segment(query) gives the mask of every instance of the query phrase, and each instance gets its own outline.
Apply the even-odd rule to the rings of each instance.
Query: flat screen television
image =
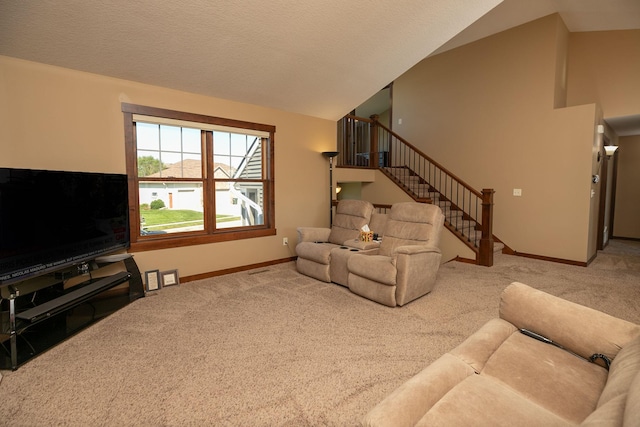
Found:
[[[130,244],[127,175],[117,174],[7,168],[0,168],[0,285],[6,285],[84,262],[108,253],[128,248]]]

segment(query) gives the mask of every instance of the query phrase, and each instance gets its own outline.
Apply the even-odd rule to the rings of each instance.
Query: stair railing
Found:
[[[428,156],[378,121],[377,116],[367,119],[348,114],[338,122],[338,148],[337,167],[359,167],[379,169],[393,180],[417,201],[438,204],[445,215],[445,224],[458,238],[466,243],[476,254],[476,264],[487,266],[493,265],[493,235],[492,231],[493,213],[493,189],[476,190]]]

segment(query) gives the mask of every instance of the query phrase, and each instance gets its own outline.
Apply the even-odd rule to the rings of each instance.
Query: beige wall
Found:
[[[121,102],[125,102],[267,124],[276,125],[275,148],[276,163],[275,180],[277,236],[138,253],[134,256],[141,270],[178,268],[182,277],[295,256],[293,246],[282,246],[282,237],[288,237],[290,242],[295,242],[297,226],[328,226],[328,164],[320,152],[336,149],[336,122],[291,113],[80,72],[0,56],[0,166],[125,173],[124,135]]]
[[[640,115],[640,57],[640,30],[584,32],[570,34],[568,103],[575,105],[591,102],[600,102],[604,119],[625,116]],[[615,201],[613,236],[639,239],[640,235],[638,221],[640,210],[640,200],[637,189],[640,176],[637,171],[637,166],[640,162],[640,141],[639,136],[620,137],[607,125],[606,133],[612,143],[622,146],[617,156],[619,163]]]
[[[615,202],[615,212],[613,232],[613,237],[622,237],[640,239],[640,170],[639,166],[640,152],[640,135],[634,136],[619,137],[619,147],[617,155],[618,161],[618,171],[617,188]]]
[[[570,49],[568,59],[569,82],[568,91],[568,105],[576,105],[597,102],[601,105],[605,118],[640,114],[640,30],[626,30],[620,31],[579,32],[570,34]]]
[[[565,102],[564,61],[568,37],[566,27],[558,15],[552,15],[424,60],[394,82],[394,130],[464,180],[477,188],[495,188],[494,233],[510,247],[519,252],[581,262],[586,262],[595,252],[595,230],[591,211],[597,206],[597,197],[591,200],[591,176],[596,168],[597,139],[595,128],[598,118],[598,108],[594,104],[554,109]],[[522,197],[512,196],[514,188],[522,189]]]

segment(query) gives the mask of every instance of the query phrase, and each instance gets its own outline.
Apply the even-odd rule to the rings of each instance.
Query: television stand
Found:
[[[0,288],[0,300],[2,311],[0,337],[0,369],[16,369],[27,361],[138,298],[144,296],[144,292],[140,272],[133,258],[126,253],[120,256],[98,258],[73,268],[68,268],[43,276],[30,279]]]

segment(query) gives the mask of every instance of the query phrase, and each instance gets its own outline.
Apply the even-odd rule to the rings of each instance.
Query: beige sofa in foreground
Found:
[[[491,320],[456,348],[440,358],[401,386],[371,410],[362,421],[363,426],[577,426],[640,426],[640,326],[542,292],[517,282],[505,288],[500,301],[499,318]],[[522,333],[519,329],[527,329],[551,340],[554,344],[538,340]],[[606,369],[603,359],[597,357],[594,364],[589,359],[595,354],[602,354],[611,360],[610,370]]]

